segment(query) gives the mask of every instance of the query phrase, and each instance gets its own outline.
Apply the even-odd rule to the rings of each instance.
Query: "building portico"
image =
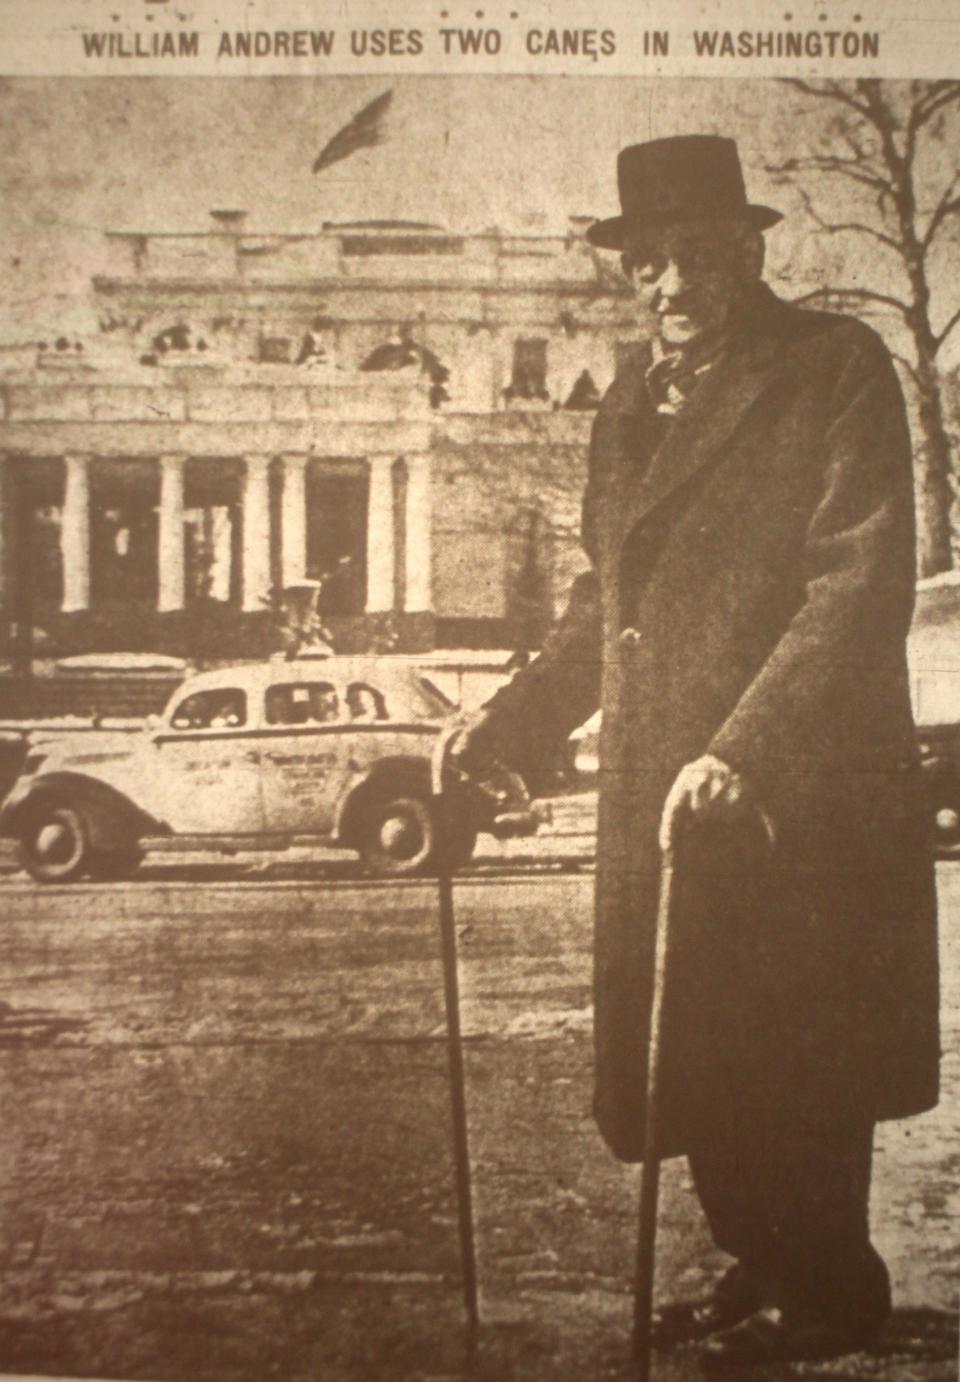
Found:
[[[277,646],[278,592],[320,587],[320,615],[337,649],[418,652],[436,647],[533,648],[559,612],[580,560],[577,529],[586,445],[594,408],[620,361],[635,348],[638,326],[626,282],[587,245],[576,217],[561,234],[455,233],[417,223],[330,224],[304,234],[253,234],[239,212],[217,213],[207,230],[107,234],[105,272],[92,280],[90,327],[78,338],[56,331],[0,351],[0,652],[21,668],[76,652],[157,652],[197,658],[260,658]]]
[[[342,378],[317,389],[272,382],[269,390],[257,390],[234,371],[195,368],[165,372],[161,383],[102,382],[93,371],[58,371],[54,378],[38,369],[7,380],[0,431],[5,487],[20,489],[20,512],[43,513],[40,558],[49,575],[32,594],[33,619],[43,625],[71,616],[138,614],[157,642],[155,616],[186,615],[204,600],[231,608],[240,616],[264,615],[273,592],[313,579],[324,583],[324,614],[342,618],[430,613],[431,551],[429,419],[421,390],[408,378]],[[3,569],[4,605],[16,603],[16,572]]]

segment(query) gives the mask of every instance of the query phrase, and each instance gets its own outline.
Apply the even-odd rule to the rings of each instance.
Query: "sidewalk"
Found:
[[[280,882],[150,881],[121,889],[7,889],[0,963],[0,1067],[5,1097],[0,1132],[0,1364],[36,1379],[173,1382],[627,1382],[638,1174],[605,1151],[591,1117],[591,798],[564,799],[545,838],[585,845],[584,870],[499,873],[495,859],[456,884],[466,1067],[483,1323],[473,1368],[466,1365],[450,1161],[449,1097],[433,886],[375,889],[367,882],[327,888]],[[956,1382],[960,1190],[960,867],[938,868],[943,924],[944,1087],[941,1107],[920,1118],[882,1126],[877,1140],[872,1217],[877,1245],[891,1268],[897,1311],[878,1349],[836,1362],[753,1372],[759,1382]],[[663,1167],[656,1297],[700,1294],[723,1261],[709,1241],[683,1160]],[[653,1382],[699,1381],[695,1357],[682,1353],[657,1359]]]

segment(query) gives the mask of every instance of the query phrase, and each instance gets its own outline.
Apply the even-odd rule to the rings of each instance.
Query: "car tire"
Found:
[[[356,846],[367,869],[377,877],[399,877],[415,875],[429,871],[437,847],[437,829],[433,812],[428,802],[416,795],[385,795],[374,798],[362,813]]]
[[[137,848],[98,850],[91,853],[89,861],[89,875],[97,881],[126,881],[135,874],[144,857],[144,852]]]
[[[89,866],[91,853],[86,822],[81,811],[68,802],[52,800],[38,803],[29,810],[20,837],[20,859],[24,868],[36,881],[47,884],[72,882],[81,877]]]

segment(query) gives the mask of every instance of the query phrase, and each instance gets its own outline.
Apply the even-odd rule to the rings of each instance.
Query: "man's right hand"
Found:
[[[497,763],[496,738],[493,726],[494,718],[490,711],[482,708],[457,719],[458,728],[450,740],[448,753],[451,766],[468,776],[481,777]]]

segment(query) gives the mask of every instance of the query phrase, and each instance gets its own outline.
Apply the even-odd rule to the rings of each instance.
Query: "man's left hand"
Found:
[[[685,815],[697,816],[733,814],[742,809],[744,797],[744,785],[740,776],[723,761],[711,755],[704,755],[681,769],[666,799],[660,823],[659,842],[661,850],[667,850],[674,843],[678,826]]]

